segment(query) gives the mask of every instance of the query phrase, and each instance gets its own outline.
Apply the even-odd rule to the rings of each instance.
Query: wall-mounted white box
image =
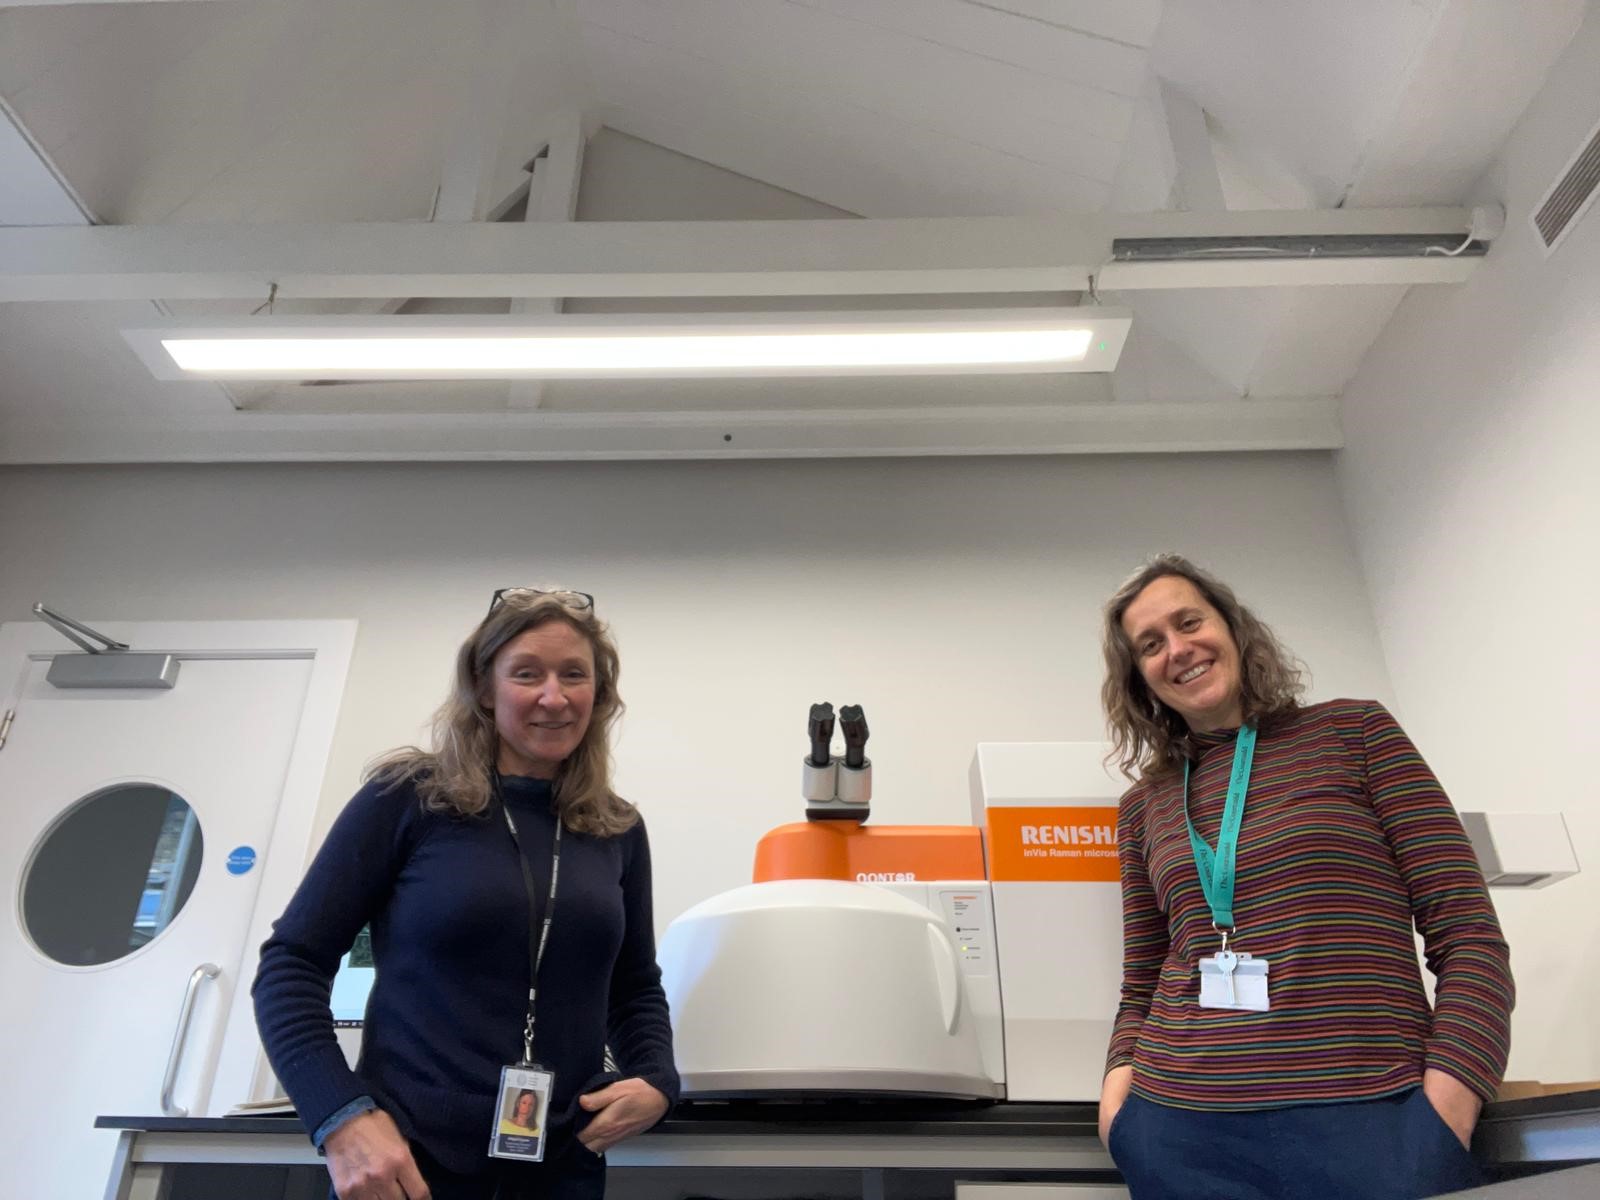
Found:
[[[1558,813],[1508,813],[1462,812],[1460,818],[1479,861],[1489,887],[1514,888],[1540,888],[1577,873],[1579,868],[1563,817]]]

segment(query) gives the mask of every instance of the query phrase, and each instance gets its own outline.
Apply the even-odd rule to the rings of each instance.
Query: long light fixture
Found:
[[[123,335],[156,377],[166,379],[269,380],[366,380],[883,375],[1112,371],[1121,353],[1132,319],[1125,309],[1088,307],[961,310],[707,314],[694,313],[479,317],[389,316],[357,317],[261,317],[240,321],[175,320],[164,325],[125,329]]]

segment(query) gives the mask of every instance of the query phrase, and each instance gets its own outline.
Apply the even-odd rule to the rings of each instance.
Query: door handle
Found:
[[[187,983],[163,1080],[160,1097],[161,1110],[165,1115],[173,1117],[186,1117],[189,1110],[173,1103],[172,1095],[198,989],[203,979],[218,977],[221,969],[214,963],[203,963],[195,968]]]

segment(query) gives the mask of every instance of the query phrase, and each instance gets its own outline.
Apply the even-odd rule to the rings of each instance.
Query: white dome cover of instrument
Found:
[[[961,965],[961,952],[937,913],[890,890],[859,883],[828,880],[785,880],[747,885],[713,897],[681,914],[666,930],[657,949],[674,1030],[676,1056],[686,1096],[873,1093],[971,1098],[1001,1098],[1005,1088],[986,1072],[980,1040],[980,1020]]]

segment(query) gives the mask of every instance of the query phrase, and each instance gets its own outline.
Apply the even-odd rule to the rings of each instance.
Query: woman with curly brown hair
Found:
[[[452,693],[434,716],[434,750],[403,748],[382,758],[336,822],[263,951],[254,991],[258,1022],[269,1059],[317,1146],[325,1151],[338,1200],[524,1200],[531,1197],[592,1200],[605,1192],[604,1150],[658,1122],[678,1095],[669,1018],[655,957],[649,848],[638,812],[611,789],[609,734],[622,709],[617,651],[585,592],[508,589],[496,593],[490,610],[459,650]],[[369,922],[377,971],[366,1014],[360,1063],[350,1071],[336,1043],[327,1000],[338,961]],[[498,1124],[499,1097],[526,1089],[540,1128],[505,1131]],[[604,1069],[608,1046],[622,1071]]]
[[[1353,699],[1302,704],[1302,668],[1225,584],[1177,555],[1154,559],[1117,591],[1105,608],[1103,698],[1115,758],[1136,783],[1119,802],[1119,847],[1124,924],[1124,978],[1100,1105],[1101,1134],[1137,1200],[1396,1200],[1437,1195],[1482,1182],[1468,1147],[1482,1102],[1494,1096],[1506,1063],[1513,990],[1506,947],[1473,853],[1450,802],[1406,735],[1381,704]],[[1414,926],[1438,984],[1430,1007],[1416,958]]]

